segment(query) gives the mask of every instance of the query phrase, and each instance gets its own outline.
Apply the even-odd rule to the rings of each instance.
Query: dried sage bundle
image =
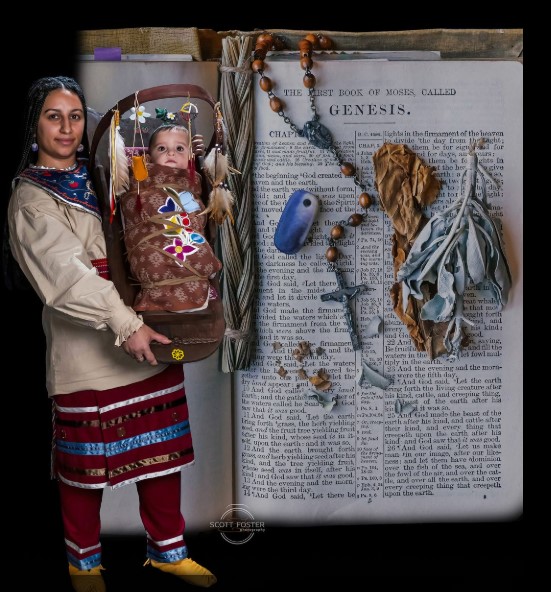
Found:
[[[467,165],[461,180],[461,197],[445,211],[435,214],[422,229],[411,248],[405,263],[398,270],[397,279],[402,285],[402,307],[407,306],[410,295],[419,300],[425,297],[424,283],[436,285],[436,294],[422,306],[420,318],[438,323],[446,321],[447,325],[444,342],[450,360],[457,358],[463,345],[463,326],[474,324],[464,316],[464,293],[470,282],[476,285],[488,282],[499,310],[506,304],[511,283],[511,275],[498,230],[489,213],[486,203],[486,188],[485,173],[479,163],[472,143],[467,158]],[[481,181],[481,200],[476,196],[477,178]]]

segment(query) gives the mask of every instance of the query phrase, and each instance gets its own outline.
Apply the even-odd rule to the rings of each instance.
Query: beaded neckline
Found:
[[[78,163],[74,163],[68,167],[63,168],[53,167],[47,167],[49,166],[31,164],[29,168],[41,170],[59,171],[61,172],[72,171],[76,169],[78,165]]]

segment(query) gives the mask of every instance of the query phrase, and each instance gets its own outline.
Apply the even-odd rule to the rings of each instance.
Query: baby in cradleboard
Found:
[[[205,229],[208,219],[201,196],[202,187],[201,176],[190,166],[190,137],[187,127],[170,123],[166,123],[159,126],[150,137],[147,168],[147,178],[139,182],[131,173],[129,190],[121,196],[120,203],[124,226],[124,239],[132,276],[141,285],[133,307],[136,311],[155,311],[190,312],[206,308],[209,300],[218,296],[210,281],[222,267],[205,236]],[[202,150],[202,136],[193,136],[194,149]]]

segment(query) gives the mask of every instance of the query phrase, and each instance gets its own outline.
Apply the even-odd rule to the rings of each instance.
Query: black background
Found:
[[[381,525],[317,528],[268,528],[243,546],[229,545],[215,531],[188,538],[191,556],[208,567],[220,578],[215,590],[237,586],[242,589],[258,589],[270,583],[287,585],[319,578],[345,578],[367,588],[384,579],[389,583],[396,578],[436,577],[444,586],[446,575],[464,583],[491,582],[497,574],[520,575],[524,572],[523,552],[526,520],[522,517],[508,522]],[[3,39],[2,131],[3,135],[2,222],[9,198],[11,180],[20,159],[25,95],[33,79],[48,75],[75,75],[74,57],[78,29],[166,26],[248,31],[261,28],[348,31],[373,31],[439,28],[523,28],[521,17],[486,16],[479,10],[461,8],[461,14],[442,18],[437,10],[411,6],[416,15],[400,13],[389,4],[374,12],[368,4],[361,18],[350,6],[330,10],[304,5],[304,17],[289,14],[296,11],[296,4],[258,7],[248,11],[241,4],[229,18],[218,9],[205,7],[206,16],[198,16],[197,6],[187,12],[173,3],[157,10],[158,15],[135,16],[132,5],[118,5],[116,16],[111,9],[99,17],[97,9],[69,11],[44,6],[44,13],[25,16],[24,33],[14,41]],[[56,590],[69,590],[56,488],[49,478],[51,408],[45,391],[44,342],[41,326],[41,306],[35,294],[7,292],[2,285],[2,306],[7,322],[2,391],[3,405],[4,452],[3,481],[10,502],[4,508],[8,527],[4,525],[5,558],[14,566],[32,571],[18,572],[30,585],[44,580]],[[104,560],[108,590],[184,590],[185,585],[168,576],[141,567],[144,555],[143,538],[105,538]]]

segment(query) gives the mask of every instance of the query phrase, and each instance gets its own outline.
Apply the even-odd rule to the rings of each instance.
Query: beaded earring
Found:
[[[34,141],[31,145],[31,149],[33,152],[37,152],[39,147],[38,148],[38,144],[35,142]]]

